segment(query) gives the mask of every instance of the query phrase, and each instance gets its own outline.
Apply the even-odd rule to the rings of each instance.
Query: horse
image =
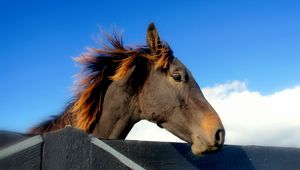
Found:
[[[100,49],[94,48],[90,48],[88,52],[74,59],[83,66],[76,83],[74,96],[62,113],[32,128],[29,132],[31,134],[39,134],[60,129],[68,125],[78,128],[99,138],[110,139],[124,139],[132,128],[134,124],[143,119],[156,123],[160,127],[166,129],[183,140],[191,144],[191,150],[194,155],[200,155],[204,153],[216,151],[222,147],[225,139],[225,131],[221,121],[217,113],[205,98],[200,88],[190,72],[187,68],[179,59],[175,57],[172,50],[167,42],[160,40],[158,32],[154,23],[150,23],[147,29],[146,38],[147,45],[141,45],[133,47],[129,46],[124,46],[121,35],[114,34],[106,36],[109,43]]]

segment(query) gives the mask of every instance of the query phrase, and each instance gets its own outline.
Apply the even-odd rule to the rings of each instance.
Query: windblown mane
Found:
[[[143,46],[135,48],[127,47],[123,45],[122,37],[115,34],[111,36],[109,34],[107,37],[109,44],[102,49],[97,49],[93,48],[89,49],[89,52],[75,59],[78,62],[83,65],[75,90],[76,93],[74,98],[74,102],[68,106],[69,109],[64,111],[64,114],[71,114],[75,119],[72,125],[85,131],[89,131],[91,127],[100,116],[102,109],[102,104],[105,92],[107,88],[112,81],[117,81],[123,78],[126,73],[136,64],[137,59],[141,58],[144,59],[156,69],[166,69],[172,59],[171,55],[172,51],[166,43],[162,42],[157,46],[157,51],[154,55],[147,46]]]

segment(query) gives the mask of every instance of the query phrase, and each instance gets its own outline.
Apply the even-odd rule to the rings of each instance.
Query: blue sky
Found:
[[[99,35],[99,27],[109,31],[111,27],[116,27],[123,31],[125,44],[144,44],[146,28],[150,21],[155,21],[161,37],[169,43],[177,57],[182,60],[193,73],[201,87],[206,87],[237,80],[246,82],[249,89],[267,95],[283,89],[300,85],[299,75],[300,71],[300,2],[286,0],[278,1],[171,1],[120,1],[83,1],[79,2],[71,1],[25,1],[4,0],[0,1],[0,78],[0,87],[1,91],[0,102],[0,129],[23,131],[35,123],[45,119],[49,116],[56,114],[63,109],[64,105],[72,95],[70,90],[74,80],[73,76],[80,70],[71,59],[86,51],[86,47],[100,47],[96,40]]]

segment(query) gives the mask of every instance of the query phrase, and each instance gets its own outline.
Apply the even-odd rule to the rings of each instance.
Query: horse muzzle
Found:
[[[215,133],[214,132],[214,136],[209,139],[205,138],[204,136],[198,135],[193,135],[191,136],[192,140],[192,144],[191,148],[194,155],[199,156],[205,153],[213,152],[217,151],[223,146],[225,139],[225,131],[222,127],[221,129],[217,129]]]

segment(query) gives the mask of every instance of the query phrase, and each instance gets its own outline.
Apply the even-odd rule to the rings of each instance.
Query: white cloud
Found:
[[[300,86],[298,86],[280,91],[270,95],[263,95],[255,91],[249,91],[245,82],[233,81],[234,82],[203,88],[203,92],[208,100],[218,113],[222,120],[226,130],[226,144],[249,145],[287,146],[294,147],[300,147]],[[134,127],[126,139],[161,141],[182,141],[165,130],[158,128],[156,125],[146,121],[141,121]]]
[[[175,142],[183,142],[183,141],[166,130],[159,127],[155,124],[145,120],[141,120],[141,121],[135,124],[133,128],[130,132],[126,138],[126,139],[133,140],[155,141],[159,141],[166,142],[170,141]]]

